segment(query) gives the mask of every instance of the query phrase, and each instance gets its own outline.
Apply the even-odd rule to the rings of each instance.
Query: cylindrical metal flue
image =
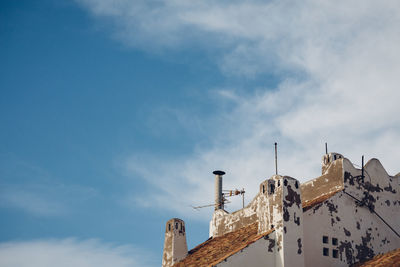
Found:
[[[222,209],[224,208],[223,200],[222,187],[222,177],[225,173],[225,172],[218,170],[217,170],[212,173],[215,175],[215,210]]]

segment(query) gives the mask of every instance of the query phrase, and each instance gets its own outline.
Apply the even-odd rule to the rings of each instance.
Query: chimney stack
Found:
[[[225,175],[225,172],[218,170],[217,170],[212,173],[215,175],[215,210],[222,209],[224,208],[223,198],[222,189],[222,176]]]
[[[162,267],[170,267],[181,260],[187,256],[188,252],[186,238],[185,228],[185,224],[183,220],[176,218],[174,218],[169,220],[166,224],[165,237],[163,255],[162,263]]]

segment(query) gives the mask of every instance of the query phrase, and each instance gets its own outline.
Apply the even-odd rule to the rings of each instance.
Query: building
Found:
[[[165,236],[162,267],[213,266],[256,266],[298,266],[347,266],[368,261],[381,254],[400,248],[400,173],[395,176],[388,175],[378,159],[372,159],[360,169],[355,168],[348,159],[337,153],[330,153],[323,156],[322,165],[322,176],[301,184],[297,179],[287,176],[275,175],[260,183],[259,192],[247,206],[233,213],[229,213],[223,209],[222,180],[224,172],[216,170],[215,203],[215,210],[211,219],[208,240],[189,251],[186,244],[185,223],[179,219],[173,219],[167,222]],[[400,259],[400,251],[396,250],[396,256],[388,259]]]

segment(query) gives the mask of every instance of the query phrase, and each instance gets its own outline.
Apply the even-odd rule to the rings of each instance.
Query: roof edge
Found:
[[[303,202],[302,204],[303,212],[305,212],[310,209],[317,205],[326,201],[327,200],[328,200],[334,196],[345,189],[341,188],[337,190],[320,196],[306,203]]]
[[[235,254],[241,250],[247,247],[253,243],[266,236],[270,234],[276,230],[273,228],[268,231],[258,235],[245,244],[232,251],[228,254],[221,258],[209,264],[208,267],[212,267],[226,259]]]

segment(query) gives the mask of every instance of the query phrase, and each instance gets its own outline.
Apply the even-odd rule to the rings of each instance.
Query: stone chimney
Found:
[[[338,159],[343,158],[343,155],[342,155],[338,153],[333,152],[331,153],[325,154],[322,158],[322,175],[325,174],[326,171],[329,167],[332,162]]]
[[[222,190],[222,176],[225,175],[225,172],[218,170],[217,170],[212,173],[215,175],[215,210],[224,209],[223,197]]]
[[[285,267],[295,266],[298,267],[304,267],[303,236],[303,214],[301,196],[300,182],[293,178],[286,176],[274,175],[273,177],[263,182],[260,186],[260,195],[265,196],[266,207],[259,210],[260,214],[258,214],[259,220],[259,233],[263,233],[271,229],[275,229],[274,233],[276,237],[277,254],[275,258],[276,266]]]
[[[185,224],[183,220],[176,218],[174,218],[169,220],[166,224],[165,237],[163,255],[162,263],[162,267],[169,267],[173,265],[187,256],[188,252],[186,238],[185,228]]]
[[[304,249],[303,244],[304,240],[303,235],[303,214],[301,197],[300,182],[293,178],[286,176],[281,178],[282,188],[282,196],[281,200],[282,206],[276,210],[278,214],[274,214],[274,220],[276,234],[278,238],[278,255],[277,262],[281,262],[282,266],[291,266],[304,267]],[[281,240],[282,244],[279,250],[279,239]]]

